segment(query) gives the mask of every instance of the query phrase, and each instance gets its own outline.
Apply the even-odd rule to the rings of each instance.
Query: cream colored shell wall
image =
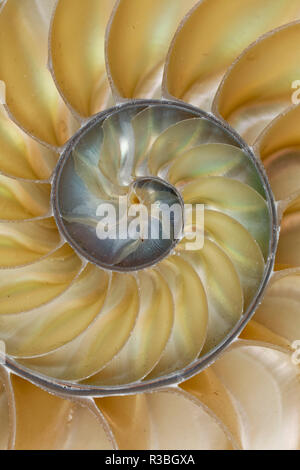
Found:
[[[299,217],[300,171],[299,105],[292,103],[293,82],[300,79],[299,43],[300,37],[300,1],[282,0],[204,0],[200,2],[176,0],[121,0],[115,3],[108,0],[42,0],[5,0],[0,3],[0,79],[6,84],[5,103],[0,112],[0,257],[3,269],[0,278],[0,328],[4,340],[13,338],[19,317],[65,292],[80,269],[80,261],[75,253],[65,244],[57,231],[50,205],[50,184],[55,166],[66,142],[95,113],[131,98],[157,98],[178,99],[199,107],[227,121],[253,148],[265,167],[276,200],[281,227],[274,273],[261,306],[240,337],[212,366],[190,380],[170,389],[125,397],[77,398],[55,396],[2,369],[0,393],[0,447],[5,448],[59,448],[186,449],[199,448],[222,449],[299,449],[299,370],[295,342],[300,339],[300,221]],[[96,277],[85,271],[80,281],[92,289],[84,299],[77,299],[74,309],[87,308],[88,316],[72,323],[74,337],[79,334],[103,303],[103,294],[95,297],[95,291],[87,279]],[[55,329],[65,305],[57,303],[55,320],[52,324],[50,310],[34,320],[35,347],[43,348],[42,333],[51,324],[52,335],[47,335],[48,340],[59,345],[67,339]],[[12,343],[13,347],[28,347],[27,336],[23,335],[21,343]]]

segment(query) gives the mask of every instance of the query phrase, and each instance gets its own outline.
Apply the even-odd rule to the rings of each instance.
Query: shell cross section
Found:
[[[79,254],[95,264],[112,271],[134,271],[155,265],[177,249],[182,252],[184,247],[190,246],[195,251],[192,243],[186,244],[184,225],[188,209],[192,234],[198,230],[213,238],[212,233],[204,226],[205,214],[196,220],[196,206],[220,213],[211,216],[223,214],[243,225],[255,238],[265,256],[268,250],[268,226],[251,207],[253,197],[268,219],[263,183],[254,164],[234,135],[207,116],[197,114],[190,108],[174,104],[154,103],[147,105],[137,103],[116,108],[95,118],[79,131],[70,142],[61,159],[55,178],[52,198],[56,221],[63,235]],[[202,227],[194,226],[201,222]]]

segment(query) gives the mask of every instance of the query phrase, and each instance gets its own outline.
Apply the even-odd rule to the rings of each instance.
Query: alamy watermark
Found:
[[[143,240],[167,240],[185,240],[185,244],[184,248],[189,251],[202,249],[204,244],[204,204],[182,204],[176,203],[169,205],[165,203],[157,202],[150,205],[138,204],[129,204],[128,196],[120,196],[117,208],[115,204],[107,203],[103,203],[98,206],[96,214],[100,219],[96,227],[96,235],[99,240],[104,240],[108,239],[115,240],[139,239]]]

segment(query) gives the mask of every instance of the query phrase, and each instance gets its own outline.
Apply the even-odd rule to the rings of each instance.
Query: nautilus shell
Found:
[[[0,373],[0,448],[74,448],[135,449],[210,448],[214,449],[299,448],[299,429],[300,271],[300,133],[300,99],[295,92],[300,75],[300,0],[200,0],[5,0],[0,3],[0,215],[0,339],[6,350],[5,364]],[[103,237],[105,212],[114,214],[113,237]],[[132,212],[137,206],[147,211],[143,222],[136,223]],[[170,223],[168,236],[162,237],[166,214]],[[128,229],[135,226],[138,236]],[[125,226],[127,236],[120,235]]]

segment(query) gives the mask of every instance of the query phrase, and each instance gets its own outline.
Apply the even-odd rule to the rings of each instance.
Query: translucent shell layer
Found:
[[[300,0],[117,0],[1,0],[0,5],[0,195],[0,339],[6,342],[8,367],[57,393],[52,395],[0,367],[0,448],[189,449],[299,449],[300,253],[300,182],[299,85]],[[71,224],[86,224],[95,197],[111,198],[128,192],[139,178],[158,178],[171,195],[178,194],[182,201],[205,203],[205,246],[200,252],[186,252],[181,243],[159,248],[152,267],[128,272],[102,268],[105,260],[91,259],[91,245],[78,246]],[[198,375],[199,368],[209,365],[244,325],[259,302],[257,313],[221,358]],[[58,170],[74,160],[75,164],[69,179],[77,185],[59,185]],[[73,195],[86,201],[79,219],[74,223]],[[262,168],[263,164],[275,197],[280,237],[272,202]],[[120,394],[130,390],[131,395],[91,399],[78,396],[84,390],[87,395]],[[84,134],[93,120],[97,133],[85,142]],[[175,387],[154,391],[154,387],[177,383],[194,374],[192,378]],[[224,118],[252,148],[247,147],[227,125]],[[277,236],[279,240],[274,272],[271,271]],[[186,108],[183,102],[199,107],[210,114]],[[58,391],[76,392],[77,396],[60,397]],[[166,102],[137,102],[132,99],[161,99]],[[91,116],[115,105],[116,107],[95,118]],[[259,296],[271,275],[264,299]],[[63,198],[58,197],[53,188],[63,191]],[[137,260],[146,260],[144,252]]]
[[[61,156],[52,183],[52,213],[59,228],[56,243],[49,254],[23,266],[15,266],[10,277],[6,269],[0,323],[0,336],[6,343],[7,353],[35,372],[64,381],[83,382],[85,387],[127,385],[160,378],[200,364],[202,356],[211,352],[228,338],[234,327],[239,328],[259,298],[272,263],[270,252],[273,224],[272,203],[263,172],[249,149],[234,132],[212,117],[193,108],[170,102],[154,101],[125,104],[100,115],[85,126],[71,139]],[[101,221],[96,210],[101,204],[108,203],[117,206],[120,197],[126,196],[130,202],[133,195],[145,204],[163,203],[170,207],[179,201],[184,212],[187,203],[193,211],[197,203],[204,206],[203,217],[199,220],[192,214],[190,230],[203,231],[204,247],[189,249],[185,237],[178,241],[174,233],[169,240],[136,239],[98,240],[96,227]],[[18,271],[18,282],[13,278]],[[9,299],[4,298],[9,289]]]
[[[278,232],[275,209],[262,166],[251,150],[223,120],[227,120],[261,157],[278,203],[277,208],[282,227],[275,267],[276,271],[299,267],[299,185],[297,181],[299,139],[295,122],[299,116],[298,105],[289,109],[291,81],[297,79],[299,64],[294,47],[299,38],[299,22],[284,25],[299,18],[299,1],[243,1],[182,1],[94,0],[49,0],[42,2],[9,0],[3,2],[0,18],[0,78],[5,84],[5,101],[0,117],[0,219],[1,258],[0,287],[0,338],[6,343],[10,367],[26,370],[35,379],[41,375],[49,377],[48,382],[67,381],[69,386],[104,393],[99,387],[113,386],[114,393],[133,382],[138,389],[152,384],[163,385],[165,376],[173,383],[205,366],[237,334],[257,305],[270,275]],[[95,226],[95,210],[99,201],[114,201],[116,195],[128,194],[142,178],[163,184],[170,204],[175,196],[185,203],[204,203],[205,244],[202,250],[186,252],[184,242],[155,247],[106,247],[97,254],[88,235]],[[177,101],[183,100],[207,110],[208,115]],[[134,99],[161,98],[161,88],[164,101],[127,101]],[[91,117],[116,103],[116,108]],[[254,20],[259,9],[260,21]],[[283,63],[275,59],[281,54]],[[156,185],[155,194],[162,192]]]
[[[218,450],[253,449],[286,450],[299,448],[299,420],[300,416],[299,397],[299,369],[291,360],[287,345],[287,338],[293,337],[294,332],[282,331],[281,346],[276,343],[274,331],[283,323],[280,319],[281,313],[278,307],[273,328],[273,337],[269,334],[268,341],[272,340],[273,345],[266,343],[267,337],[259,341],[240,340],[212,366],[179,386],[147,393],[94,399],[68,395],[61,396],[51,394],[12,374],[10,376],[0,367],[0,414],[1,418],[0,449],[101,449],[105,450],[120,449],[128,450],[149,449],[211,449]],[[272,323],[272,307],[269,302],[275,292],[270,292],[258,315],[256,329],[262,332],[263,326]],[[277,299],[282,295],[291,306],[296,297],[285,293],[288,286],[296,287],[296,275],[274,284]],[[292,324],[299,330],[299,306],[284,325]]]

